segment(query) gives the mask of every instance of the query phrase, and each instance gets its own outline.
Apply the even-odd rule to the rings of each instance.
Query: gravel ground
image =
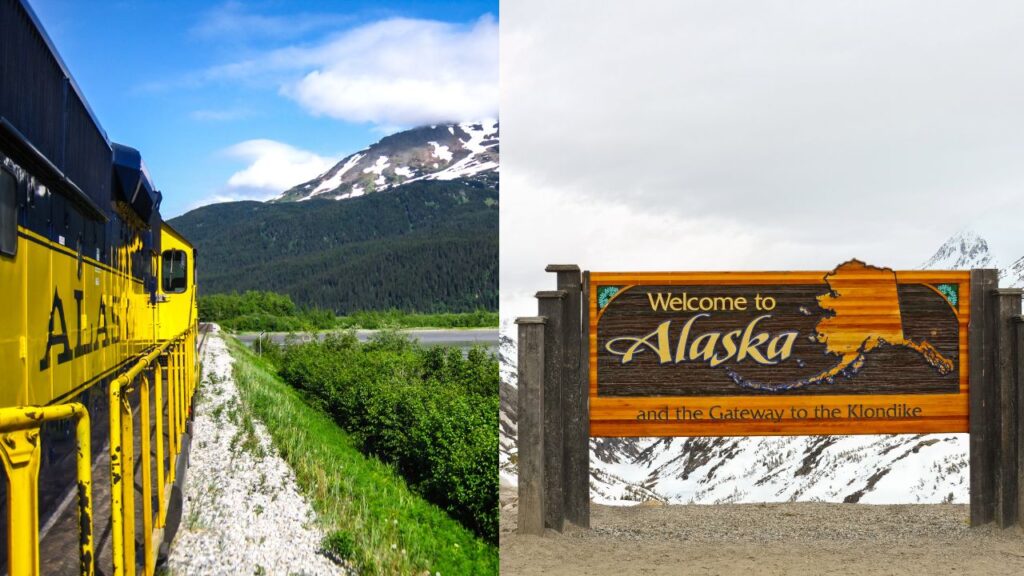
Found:
[[[973,575],[1024,574],[1024,529],[969,528],[968,509],[965,505],[873,505],[808,503],[720,505],[667,505],[624,507],[592,506],[592,531],[568,527],[562,535],[549,530],[545,538],[515,534],[516,510],[513,491],[504,491],[501,521],[501,574],[597,575],[610,574],[674,575],[678,574],[755,575],[816,575],[839,574],[877,575],[944,574]]]
[[[322,534],[315,525],[315,513],[297,489],[292,471],[274,450],[263,424],[253,419],[253,428],[239,426],[247,416],[240,408],[238,392],[232,377],[232,359],[215,325],[209,336],[204,353],[204,372],[197,403],[182,525],[171,550],[168,567],[171,574],[203,575],[298,574],[343,574],[352,571],[347,567],[339,566],[320,553]]]

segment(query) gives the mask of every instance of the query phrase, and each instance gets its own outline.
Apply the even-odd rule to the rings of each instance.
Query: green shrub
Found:
[[[286,348],[279,362],[280,375],[292,386],[305,392],[310,400],[324,410],[357,440],[363,450],[394,466],[412,488],[488,541],[496,544],[498,531],[498,364],[496,358],[481,348],[471,350],[465,357],[458,348],[424,348],[397,333],[385,331],[366,344],[361,344],[350,334]]]
[[[482,310],[465,313],[444,313],[428,314],[410,313],[393,309],[384,311],[358,311],[347,316],[337,317],[337,326],[344,328],[376,329],[415,328],[431,327],[438,328],[470,328],[493,327],[497,326],[499,321],[497,312]]]
[[[205,321],[216,322],[247,315],[262,314],[273,316],[294,316],[297,310],[295,305],[289,296],[272,292],[258,291],[247,291],[241,294],[236,293],[204,295],[198,299],[198,304],[200,319]]]
[[[312,330],[333,328],[337,322],[333,312],[318,309],[300,310],[294,303],[289,296],[272,292],[258,291],[248,291],[241,293],[204,295],[198,298],[199,318],[205,322],[216,322],[227,328],[244,331],[279,331],[283,332]]]
[[[380,311],[360,311],[344,317],[337,317],[333,310],[317,308],[299,308],[288,295],[264,291],[247,291],[242,293],[202,295],[198,299],[199,318],[205,322],[215,322],[227,328],[242,331],[306,331],[355,328],[367,329],[438,328],[459,328],[494,327],[498,325],[498,313],[484,310],[462,313],[418,314],[395,309]]]

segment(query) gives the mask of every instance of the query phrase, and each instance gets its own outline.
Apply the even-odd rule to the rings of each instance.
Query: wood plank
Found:
[[[864,432],[861,428],[846,426],[841,423],[831,423],[824,421],[810,421],[791,427],[769,423],[749,423],[733,427],[727,423],[704,427],[692,426],[687,436],[709,437],[803,435],[824,435],[893,434],[963,432],[967,428],[959,426],[961,419],[951,420],[938,418],[934,419],[918,419],[907,422],[892,420],[879,421],[870,432]],[[591,421],[591,437],[633,437],[674,436],[679,435],[676,426],[652,422],[639,424],[633,420],[625,421],[608,421]]]
[[[1024,317],[1019,316],[1015,319],[1016,339],[1016,374],[1017,396],[1017,477],[1018,481],[1017,516],[1017,524],[1024,529]]]
[[[580,512],[578,518],[578,526],[590,528],[590,506],[589,483],[590,479],[589,466],[590,461],[589,430],[590,409],[589,400],[590,378],[589,373],[590,369],[589,354],[590,340],[589,336],[590,332],[587,314],[590,298],[590,272],[584,271],[582,277],[582,293],[581,302],[583,317],[579,359],[580,364],[578,384],[583,392],[582,407],[587,424],[585,428],[587,436],[584,440],[584,458],[582,471],[586,478],[586,500],[583,508]]]
[[[517,531],[522,534],[543,535],[545,524],[545,498],[543,425],[544,403],[544,318],[530,317],[517,319],[518,329],[518,429],[517,437],[518,458],[518,508]]]
[[[968,429],[970,373],[969,337],[971,289],[969,272],[899,271],[851,266],[826,281],[824,272],[646,273],[592,273],[591,284],[632,286],[620,289],[602,311],[597,308],[597,287],[592,287],[586,300],[588,315],[588,389],[592,429],[603,429],[599,422],[616,421],[616,430],[643,411],[671,405],[708,409],[714,405],[734,407],[761,406],[789,408],[813,407],[845,411],[851,402],[873,407],[902,402],[921,409],[921,419],[943,416],[942,422],[922,422],[921,431],[963,432]],[[803,296],[790,302],[784,316],[780,297],[769,333],[797,329],[799,334],[814,333],[821,312],[805,312],[820,296],[831,299],[838,280],[843,298],[843,326],[831,326],[830,340],[848,338],[851,350],[858,346],[867,332],[884,342],[903,341],[910,344],[880,344],[854,378],[843,376],[811,386],[775,392],[751,386],[739,386],[723,374],[721,367],[703,366],[689,354],[681,360],[676,344],[683,341],[676,319],[692,317],[692,312],[652,311],[646,294],[665,286],[678,286],[685,291],[707,297],[737,298],[746,293],[771,290]],[[637,357],[628,366],[604,347],[619,334],[640,338],[664,321],[671,321],[668,339],[669,367],[653,351],[639,361],[646,371],[636,371]],[[740,368],[751,381],[786,382],[790,379],[781,372],[817,374],[836,361],[798,341],[793,351],[803,346],[797,365],[782,366],[745,364]],[[902,419],[897,425],[879,424],[877,418],[847,418],[840,422],[819,425],[823,429],[841,428],[847,433],[883,433],[895,428],[914,433],[912,420]],[[744,323],[743,311],[731,310],[715,319],[701,319],[695,326],[692,339],[706,333],[724,334]],[[948,360],[953,373],[941,372],[923,361],[924,352],[910,346],[924,341]],[[802,434],[798,419],[790,419],[773,428],[772,433]],[[657,428],[668,435],[698,435],[685,426],[662,423]],[[602,313],[619,308],[618,330],[600,339],[610,317]],[[949,300],[934,286],[947,283],[955,285],[959,298]],[[746,433],[743,424],[731,423],[727,427],[735,434]],[[934,325],[936,314],[945,314],[942,326]],[[621,300],[629,292],[640,294],[631,301]],[[761,430],[765,426],[754,421],[749,430]],[[625,403],[608,403],[613,397],[627,399]],[[735,286],[718,291],[712,286]],[[920,308],[923,301],[931,308]]]
[[[971,270],[970,300],[969,348],[971,352],[969,368],[970,398],[969,414],[970,448],[970,519],[972,527],[991,523],[995,517],[995,443],[997,442],[995,420],[992,410],[995,400],[992,332],[991,327],[994,317],[991,295],[991,291],[997,287],[998,270]]]
[[[561,340],[563,330],[565,290],[537,292],[539,315],[546,318],[544,341],[544,428],[543,432],[544,454],[545,502],[545,525],[560,532],[563,528],[564,520],[564,484],[563,467],[564,451],[563,422],[563,396],[562,376],[564,364],[563,358],[564,346]]]
[[[692,323],[692,332],[684,329],[693,313],[652,310],[648,302],[659,287],[636,287],[633,294],[609,304],[598,329],[599,395],[712,395],[716,392],[747,395],[762,394],[761,390],[741,388],[722,371],[725,367],[740,369],[747,379],[785,381],[821,372],[837,363],[837,357],[825,353],[826,345],[806,337],[827,329],[829,347],[856,351],[868,335],[874,341],[891,343],[871,352],[864,369],[852,379],[837,373],[835,383],[790,390],[786,394],[889,393],[900,391],[923,393],[957,392],[961,380],[955,374],[937,373],[912,346],[919,342],[942,355],[952,368],[958,365],[961,336],[965,337],[965,324],[961,324],[943,296],[920,285],[897,288],[891,282],[872,282],[857,288],[847,281],[842,287],[843,298],[857,298],[852,301],[837,298],[834,307],[843,306],[830,318],[815,303],[815,295],[828,290],[828,286],[774,287],[770,293],[778,297],[778,305],[771,314],[758,311],[740,311],[706,314]],[[748,361],[737,366],[729,359],[721,368],[706,362],[692,362],[694,351],[703,335],[718,336],[740,330],[756,321],[764,336],[797,332],[802,336],[794,341],[791,360],[766,365]],[[652,332],[658,326],[670,326],[663,337],[658,337],[672,355],[668,366],[645,347],[629,362],[619,357],[633,341]],[[863,299],[856,291],[885,292],[884,305],[867,312],[856,304]],[[753,291],[749,286],[729,291],[722,287],[701,287],[699,294],[707,301],[711,294],[739,294]],[[633,337],[613,349],[611,337]],[[714,353],[727,354],[719,344]],[[679,360],[685,348],[690,356]]]
[[[772,284],[805,284],[819,282],[828,271],[778,271],[774,272],[752,271],[648,272],[595,272],[590,272],[592,285],[626,284],[638,283],[653,284],[753,284],[757,283]],[[970,271],[924,271],[897,271],[897,281],[901,283],[920,283],[929,279],[942,283],[958,283],[969,282]]]
[[[564,320],[561,340],[563,344],[562,394],[563,420],[563,466],[565,519],[579,526],[587,526],[589,522],[589,420],[585,405],[587,393],[584,382],[580,377],[581,336],[584,319],[582,313],[582,292],[580,269],[575,265],[549,265],[545,271],[557,273],[557,287],[566,293],[564,304]]]
[[[780,398],[771,396],[749,397],[726,396],[714,397],[646,397],[642,398],[620,397],[599,397],[591,399],[591,419],[634,419],[637,410],[652,410],[666,406],[708,410],[715,406],[731,408],[767,409],[779,406],[808,409],[820,406],[845,409],[849,405],[856,404],[871,408],[882,408],[895,404],[906,404],[912,407],[921,407],[922,416],[962,417],[970,401],[960,393],[940,395],[888,395],[858,396],[842,395],[821,397],[813,396],[797,396]]]
[[[963,395],[861,397],[853,396],[817,397],[790,397],[784,405],[779,398],[749,397],[683,398],[591,398],[591,432],[594,436],[595,426],[610,422],[618,423],[617,428],[629,421],[640,427],[645,423],[636,419],[640,411],[659,413],[663,408],[670,421],[659,423],[659,430],[667,436],[695,436],[712,435],[709,431],[718,426],[730,433],[713,435],[758,435],[768,427],[776,434],[818,434],[822,429],[841,430],[841,434],[875,434],[890,433],[897,428],[903,432],[916,433],[914,422],[920,421],[923,432],[967,432],[969,428],[966,415],[968,398]],[[851,417],[850,406],[854,404],[858,413],[889,408],[894,404],[920,409],[919,415],[914,418]],[[743,410],[782,409],[783,417],[778,422],[764,423],[765,418],[725,419],[721,415]],[[805,409],[809,418],[798,418],[791,413],[795,409]],[[686,408],[680,421],[676,409]],[[828,417],[837,410],[840,417]],[[819,409],[821,417],[814,417]],[[711,420],[715,413],[719,419]],[[700,410],[699,417],[693,417]]]
[[[997,420],[998,424],[998,445],[996,485],[996,496],[997,500],[996,521],[1003,529],[1016,524],[1017,516],[1018,474],[1017,459],[1017,426],[1016,319],[1021,313],[1021,289],[997,289],[994,295],[996,314],[996,321],[993,327],[996,339],[995,353],[996,383],[998,390]]]

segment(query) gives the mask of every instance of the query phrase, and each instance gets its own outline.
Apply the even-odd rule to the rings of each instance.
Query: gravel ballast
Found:
[[[171,549],[168,565],[171,574],[235,575],[242,574],[345,574],[349,569],[336,564],[320,552],[323,535],[315,524],[315,513],[298,490],[291,469],[275,451],[265,426],[243,410],[232,374],[232,357],[214,325],[204,349],[203,379],[197,397],[190,462],[187,478],[182,524]]]
[[[646,505],[623,507],[593,505],[591,531],[568,526],[562,535],[549,530],[545,538],[515,534],[516,512],[514,489],[504,492],[501,522],[501,574],[593,575],[606,574],[710,574],[744,576],[767,574],[821,575],[832,574],[887,575],[936,574],[981,575],[1024,574],[1024,529],[969,528],[967,505],[880,505],[817,503],[695,505]]]

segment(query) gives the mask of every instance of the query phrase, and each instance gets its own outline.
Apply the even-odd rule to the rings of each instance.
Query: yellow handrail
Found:
[[[94,572],[91,472],[90,425],[88,410],[78,402],[51,406],[29,406],[0,408],[0,456],[8,476],[8,553],[10,574],[35,576],[40,573],[39,552],[38,479],[41,449],[39,428],[45,422],[70,419],[76,420],[78,493],[80,536],[80,573],[91,576]]]
[[[195,372],[184,368],[185,359],[189,356],[188,345],[194,342],[195,327],[192,326],[174,338],[160,344],[140,359],[130,368],[111,382],[109,391],[112,561],[115,576],[133,575],[136,569],[134,535],[134,451],[132,413],[127,394],[136,378],[162,356],[167,355],[167,415],[169,470],[164,473],[163,448],[163,399],[161,369],[158,361],[154,367],[152,381],[156,386],[156,420],[158,505],[155,517],[150,505],[152,494],[152,480],[150,476],[149,405],[150,378],[144,374],[140,391],[142,406],[143,497],[144,573],[148,575],[154,573],[156,560],[152,539],[153,530],[164,525],[167,511],[164,499],[164,483],[173,483],[176,458],[180,450],[181,437],[195,386]]]

